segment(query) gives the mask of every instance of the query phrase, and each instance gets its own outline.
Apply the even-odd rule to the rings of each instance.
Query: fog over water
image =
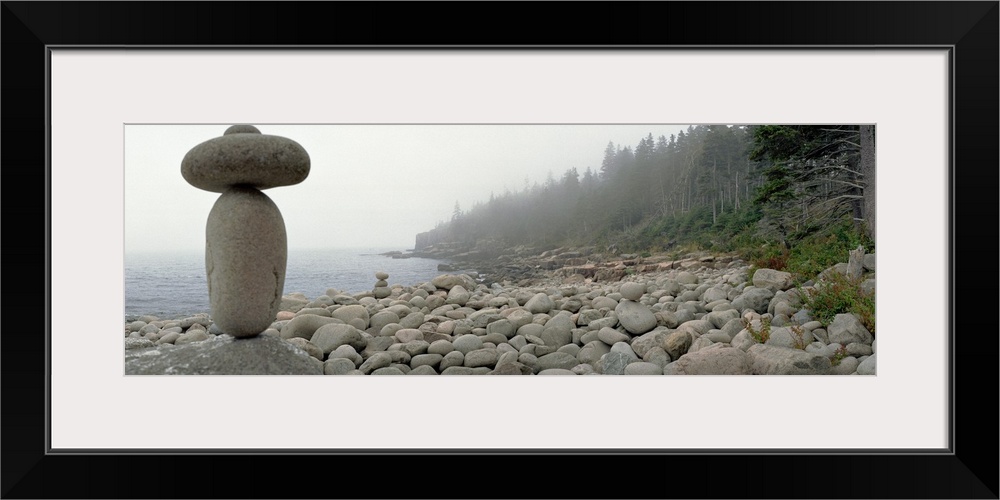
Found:
[[[582,174],[589,168],[598,171],[608,142],[633,148],[647,135],[670,137],[688,125],[426,125],[274,125],[255,123],[263,134],[283,136],[301,144],[311,157],[310,175],[300,184],[269,189],[264,191],[276,204],[284,217],[290,249],[379,247],[403,250],[413,248],[415,235],[451,218],[456,202],[463,211],[489,200],[491,193],[525,190],[526,185],[543,184],[550,174],[558,180],[570,167]],[[230,124],[164,125],[129,124],[125,126],[124,209],[125,252],[172,251],[204,251],[206,218],[219,194],[201,190],[186,183],[179,170],[184,154],[200,143],[221,136]]]

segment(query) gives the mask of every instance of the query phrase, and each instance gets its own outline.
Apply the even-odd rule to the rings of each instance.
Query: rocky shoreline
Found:
[[[853,314],[839,314],[827,326],[811,317],[788,273],[761,268],[749,275],[750,265],[731,255],[689,254],[682,257],[597,254],[593,248],[562,248],[536,253],[533,249],[515,248],[501,254],[440,247],[391,258],[428,257],[451,261],[444,270],[477,269],[473,272],[442,274],[430,282],[411,285],[389,284],[389,276],[378,271],[372,291],[351,295],[332,288],[318,298],[289,293],[282,298],[280,312],[266,331],[250,339],[237,339],[219,331],[207,313],[171,321],[149,316],[125,324],[125,374],[454,375],[500,374],[507,375],[662,375],[685,374],[734,375],[875,375],[875,338]],[[802,290],[821,285],[825,273],[863,273],[865,287],[874,290],[875,255],[868,255],[831,267],[815,282],[804,283]]]

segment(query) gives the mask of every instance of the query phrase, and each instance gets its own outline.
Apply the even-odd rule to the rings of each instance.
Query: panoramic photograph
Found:
[[[876,375],[876,126],[865,124],[625,124],[384,125],[227,123],[223,124],[127,124],[124,128],[124,374],[143,375]]]

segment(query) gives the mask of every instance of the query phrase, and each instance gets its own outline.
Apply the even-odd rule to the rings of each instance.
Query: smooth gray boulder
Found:
[[[774,292],[790,289],[793,285],[791,273],[764,268],[757,269],[752,278],[752,282],[755,287],[768,289]]]
[[[569,370],[581,362],[574,356],[564,352],[554,352],[537,358],[536,366],[541,370],[557,368]]]
[[[284,137],[261,134],[259,130],[249,125],[234,125],[225,131],[223,136],[206,141],[189,150],[181,162],[181,174],[189,184],[203,190],[221,193],[236,185],[246,186],[258,190],[297,184],[305,180],[310,170],[310,158],[304,148],[296,142]]]
[[[757,375],[824,375],[830,373],[832,366],[831,360],[824,356],[786,347],[778,347],[761,344],[755,344],[747,350],[751,366],[751,373]]]
[[[328,324],[339,324],[342,322],[335,318],[306,314],[308,315],[297,316],[287,322],[280,330],[280,336],[285,339],[296,337],[304,338],[310,340],[316,331],[321,327]]]
[[[335,323],[330,323],[320,327],[315,331],[311,337],[311,343],[317,346],[323,353],[328,354],[344,345],[349,345],[357,352],[363,351],[367,346],[368,340],[362,336],[361,332],[351,325]]]
[[[287,256],[287,240],[285,226],[279,210],[270,198],[255,189],[237,186],[226,190],[218,199],[209,214],[206,231],[206,268],[212,319],[219,330],[235,337],[247,337],[259,334],[274,321],[280,305],[283,291]]]
[[[627,300],[622,300],[615,308],[615,312],[621,325],[630,333],[636,335],[640,335],[648,332],[656,327],[657,321],[653,312],[646,306],[639,303]]]
[[[165,374],[188,375],[323,375],[324,365],[304,351],[275,336],[264,335],[248,338],[236,338],[230,335],[217,335],[204,341],[178,346],[164,345],[152,348],[127,351],[125,357],[125,375],[160,375]]]
[[[874,338],[870,332],[864,326],[857,317],[852,314],[837,314],[827,329],[830,343],[839,343],[845,345],[853,343],[871,344]]]
[[[718,347],[711,346],[682,356],[674,362],[668,364],[664,369],[664,374],[677,375],[749,375],[751,371],[749,356],[742,350],[738,348],[719,345]]]

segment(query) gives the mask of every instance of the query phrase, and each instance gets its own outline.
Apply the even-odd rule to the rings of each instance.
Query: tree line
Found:
[[[639,138],[635,145],[608,143],[599,167],[580,172],[573,167],[557,178],[550,173],[547,179],[518,191],[508,189],[464,211],[457,205],[450,221],[439,223],[437,230],[448,234],[450,240],[468,244],[549,246],[594,245],[618,251],[663,248],[693,240],[704,246],[725,248],[741,238],[747,242],[772,241],[790,245],[804,237],[845,221],[874,241],[875,221],[875,126],[862,125],[693,125],[675,135]]]

